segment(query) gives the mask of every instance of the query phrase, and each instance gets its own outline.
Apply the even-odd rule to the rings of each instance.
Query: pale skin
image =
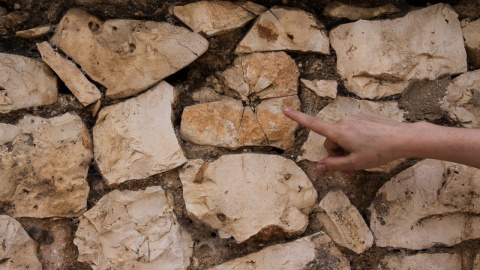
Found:
[[[480,168],[480,129],[458,128],[440,126],[424,122],[410,123],[398,122],[370,112],[364,111],[358,114],[344,117],[336,124],[328,123],[317,118],[286,107],[284,111],[286,116],[313,131],[327,138],[324,145],[329,154],[328,157],[318,162],[316,167],[320,172],[341,171],[348,172],[377,167],[399,158],[424,158],[444,160]]]

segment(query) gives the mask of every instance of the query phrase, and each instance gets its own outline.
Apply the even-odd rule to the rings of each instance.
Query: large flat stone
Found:
[[[461,22],[463,34],[465,41],[465,46],[468,58],[468,62],[476,68],[480,68],[480,20],[471,21],[468,19],[466,19]]]
[[[326,16],[340,19],[341,18],[346,18],[353,21],[363,19],[369,19],[386,14],[399,12],[400,10],[392,4],[388,4],[381,6],[368,8],[349,5],[334,1],[328,4],[324,9],[323,14]]]
[[[410,12],[404,17],[391,20],[370,21],[362,20],[352,23],[341,25],[330,31],[330,41],[337,55],[337,71],[346,82],[347,89],[362,98],[376,99],[400,93],[405,90],[411,80],[422,79],[428,79],[433,80],[448,74],[459,74],[467,71],[466,55],[462,33],[458,16],[450,6],[445,4],[438,4]]]
[[[459,255],[455,254],[443,253],[434,253],[432,254],[420,254],[403,256],[393,255],[388,255],[381,260],[378,266],[378,270],[425,270],[429,269],[444,270],[462,270],[462,261]]]

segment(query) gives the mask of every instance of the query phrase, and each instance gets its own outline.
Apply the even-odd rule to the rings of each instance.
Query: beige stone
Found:
[[[432,254],[421,254],[401,256],[402,255],[388,255],[381,260],[378,266],[378,270],[427,270],[431,269],[442,270],[462,270],[462,262],[460,256],[456,254],[442,253],[434,253]]]
[[[478,238],[480,234],[480,219],[479,215],[480,195],[480,170],[463,165],[434,160],[424,160],[402,172],[385,184],[377,193],[376,197],[368,209],[371,213],[370,226],[375,239],[376,246],[415,249],[426,249],[437,245],[452,246],[466,240]]]
[[[323,14],[326,16],[336,18],[346,18],[353,21],[364,19],[364,20],[373,18],[382,15],[391,13],[395,13],[400,11],[397,7],[392,4],[387,4],[383,6],[368,8],[359,7],[351,5],[344,4],[340,2],[335,1],[328,4],[324,9]]]
[[[25,30],[18,31],[16,32],[16,36],[28,39],[41,37],[51,32],[53,28],[52,25],[43,25],[45,26],[41,26]]]
[[[252,28],[242,40],[234,52],[238,54],[265,51],[288,51],[313,52],[325,54],[329,54],[329,40],[326,33],[325,26],[312,14],[299,9],[280,7],[274,7],[259,16]]]
[[[0,53],[0,113],[7,113],[11,111],[26,108],[51,104],[57,101],[58,96],[57,81],[56,77],[47,65],[39,61],[25,57],[16,55]]]
[[[0,268],[8,270],[22,270],[26,269],[37,270],[42,270],[42,265],[37,257],[37,248],[38,244],[32,239],[28,235],[19,222],[8,216],[4,215],[0,215],[0,243],[3,243],[0,247]]]
[[[404,17],[391,20],[368,21],[362,20],[352,23],[341,25],[330,31],[330,41],[337,55],[337,71],[345,81],[347,89],[362,98],[376,99],[400,93],[406,89],[410,81],[418,79],[426,79],[433,80],[448,74],[459,74],[467,71],[466,54],[458,16],[450,6],[445,4],[436,4],[422,9],[411,11]]]
[[[225,98],[226,97],[218,93],[213,89],[209,87],[204,87],[197,91],[196,91],[192,94],[192,98],[195,102],[204,103],[219,101]]]
[[[475,70],[461,75],[452,80],[448,86],[446,94],[443,100],[442,109],[447,112],[450,118],[459,123],[465,127],[476,128],[480,128],[480,70]]]
[[[266,11],[267,9],[263,6],[249,1],[239,0],[241,1],[237,1],[234,3],[240,6],[249,12],[257,16]]]
[[[238,28],[244,27],[247,23],[256,17],[256,15],[240,5],[239,4],[227,1],[200,1],[181,6],[173,6],[173,14],[180,20],[188,26],[195,32],[199,32],[203,33],[207,36],[211,36],[220,35]],[[255,11],[261,10],[266,11],[266,8],[251,2],[242,3],[246,6]]]
[[[174,88],[163,80],[152,89],[138,96],[116,104],[102,108],[99,113],[93,132],[95,160],[108,185],[118,184],[131,179],[141,179],[173,169],[183,164],[186,160],[174,131],[172,121],[172,105],[174,101]]]
[[[465,46],[468,58],[468,62],[476,68],[480,68],[480,19],[475,21],[471,21],[467,19],[465,19],[461,22],[463,34],[465,42]]]
[[[172,74],[191,63],[206,51],[209,43],[203,37],[184,28],[162,22],[127,20],[110,20],[103,22],[83,11],[78,9],[70,9],[58,25],[55,35],[51,38],[51,43],[63,51],[82,67],[89,77],[107,88],[106,96],[112,98],[122,98],[134,95],[154,85],[164,78]]]
[[[1,139],[0,152],[0,187],[0,201],[14,205],[11,215],[17,217],[36,217],[40,218],[53,217],[76,217],[80,215],[86,210],[89,187],[86,179],[92,156],[92,144],[89,132],[80,117],[68,113],[61,116],[48,119],[34,116],[25,116],[16,126],[4,124],[0,125],[0,129],[14,130],[16,132],[6,131],[0,132],[8,135],[6,139]]]
[[[42,57],[43,61],[50,66],[70,90],[84,106],[92,104],[101,98],[101,94],[97,87],[86,78],[82,72],[73,62],[69,61],[53,50],[53,49],[48,42],[43,42],[41,43],[37,43],[37,47]]]
[[[473,263],[473,268],[471,269],[480,269],[480,253],[476,253],[478,254],[476,255]]]
[[[253,237],[263,240],[267,240],[279,233],[288,236],[300,235],[305,230],[308,223],[308,215],[317,197],[317,193],[309,179],[301,169],[292,161],[279,156],[260,154],[240,154],[236,155],[225,155],[211,163],[205,163],[198,161],[188,164],[179,172],[183,187],[183,196],[185,200],[186,208],[189,215],[207,224],[219,232],[220,237],[225,238],[233,237],[237,242],[243,242]]]
[[[279,270],[302,269],[342,270],[347,270],[351,269],[348,260],[335,246],[329,237],[323,231],[310,236],[304,237],[289,243],[271,246],[259,251],[240,258],[235,259],[211,268],[213,270],[255,269],[275,269]]]
[[[78,248],[79,252],[78,260],[89,264],[94,270],[109,269],[187,269],[191,260],[193,243],[190,236],[179,224],[170,203],[161,187],[149,187],[144,190],[135,191],[123,190],[125,191],[115,190],[108,194],[98,201],[96,205],[82,216],[75,236],[74,243]]]
[[[338,244],[351,250],[358,254],[362,253],[373,245],[373,236],[364,220],[356,208],[350,202],[347,196],[340,190],[329,192],[321,201],[319,204],[319,210],[315,215],[316,219],[321,222],[324,227],[325,232]]]
[[[322,97],[327,97],[333,99],[335,99],[337,95],[338,82],[335,80],[311,80],[301,79],[300,81],[302,82],[304,86],[313,91],[317,96]]]

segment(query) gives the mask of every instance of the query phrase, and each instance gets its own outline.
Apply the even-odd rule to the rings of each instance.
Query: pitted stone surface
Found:
[[[325,7],[323,13],[326,16],[337,18],[346,18],[353,21],[363,19],[365,20],[386,14],[399,12],[400,10],[392,4],[388,4],[383,6],[378,7],[366,8],[349,5],[338,2],[334,1],[336,2],[332,2]]]
[[[388,255],[381,260],[378,266],[378,270],[421,270],[425,269],[452,270],[462,270],[462,262],[460,256],[456,254],[442,253],[432,254],[421,254],[402,256]]]
[[[192,216],[219,231],[220,237],[225,238],[233,237],[237,242],[243,242],[252,237],[264,240],[270,239],[274,230],[286,236],[300,235],[305,229],[308,223],[308,215],[317,197],[317,193],[305,173],[292,161],[279,156],[259,154],[240,154],[238,155],[225,155],[211,163],[205,163],[201,160],[197,160],[186,165],[180,172],[187,212]]]
[[[76,217],[80,215],[86,210],[89,187],[86,179],[92,156],[92,144],[89,132],[80,117],[68,113],[61,116],[48,119],[34,116],[26,116],[16,125],[0,124],[0,166],[0,187],[0,202],[11,203],[13,206],[11,215],[18,217],[35,217],[39,218],[54,217]]]
[[[480,169],[437,160],[424,160],[402,172],[385,184],[377,193],[376,197],[368,209],[371,213],[370,226],[375,239],[376,246],[415,249],[426,249],[437,245],[452,246],[469,239],[474,239],[480,237],[480,219],[479,215],[480,195]]]
[[[333,99],[335,99],[337,95],[338,82],[335,80],[311,80],[301,79],[300,81],[309,89],[313,91],[317,96],[322,97],[327,97]]]
[[[468,62],[476,68],[480,68],[480,19],[475,21],[471,21],[467,19],[461,21],[463,34],[465,41],[465,46],[468,58]]]
[[[125,191],[115,190],[98,201],[96,205],[82,216],[75,237],[74,242],[79,251],[79,261],[88,263],[94,270],[109,269],[187,269],[190,263],[193,244],[190,236],[179,224],[170,203],[161,187],[149,187],[144,190],[134,191],[123,190]]]
[[[110,20],[103,22],[97,18],[79,9],[73,9],[68,11],[57,27],[57,31],[50,41],[74,60],[93,79],[107,88],[106,96],[112,98],[122,98],[134,95],[148,88],[191,63],[206,51],[208,47],[208,41],[199,35],[184,28],[161,22],[129,20]]]
[[[152,89],[138,96],[102,109],[99,113],[93,132],[95,160],[108,185],[118,184],[131,179],[141,179],[176,168],[186,162],[183,152],[173,129],[172,118],[172,105],[174,101],[174,88],[163,80]]]
[[[369,21],[363,20],[338,26],[330,32],[330,41],[337,55],[337,71],[346,82],[347,89],[362,98],[376,99],[400,93],[407,88],[409,81],[417,79],[428,79],[433,80],[447,74],[459,74],[467,71],[466,55],[462,33],[458,16],[450,6],[445,4],[437,4],[408,13],[405,17],[391,20]]]

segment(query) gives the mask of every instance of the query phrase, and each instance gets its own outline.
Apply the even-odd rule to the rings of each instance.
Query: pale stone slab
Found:
[[[313,52],[325,54],[329,54],[329,40],[324,25],[312,14],[299,9],[283,7],[274,7],[260,15],[252,28],[242,40],[234,52],[238,54],[265,51],[286,51]]]
[[[51,38],[51,43],[59,48],[74,60],[94,80],[107,88],[106,96],[112,98],[122,98],[134,95],[150,87],[194,61],[208,49],[208,41],[198,34],[191,32],[183,27],[179,27],[163,22],[128,20],[110,20],[103,22],[83,11],[78,9],[70,9],[58,25],[55,35]]]
[[[403,256],[393,255],[388,255],[380,261],[377,270],[427,270],[431,269],[440,270],[462,270],[462,262],[460,257],[458,254],[440,253],[432,254],[420,254]]]
[[[94,270],[109,269],[188,269],[193,250],[193,243],[190,236],[179,224],[170,203],[161,187],[149,187],[144,190],[135,191],[123,190],[125,191],[115,190],[108,194],[98,201],[96,205],[82,216],[75,236],[74,243],[78,248],[79,252],[78,260],[89,264]]]
[[[400,11],[397,7],[392,4],[387,4],[383,6],[376,7],[370,8],[364,8],[351,5],[344,4],[340,2],[332,2],[325,7],[323,13],[326,16],[336,18],[346,18],[353,21],[364,19],[364,20],[373,18],[382,15],[391,13],[395,13]]]
[[[458,16],[450,6],[445,4],[436,4],[425,8],[409,12],[405,17],[391,20],[370,21],[362,20],[352,23],[341,25],[330,31],[330,41],[337,55],[337,71],[346,82],[347,89],[362,98],[376,99],[400,93],[406,89],[411,80],[422,79],[428,79],[433,80],[448,74],[459,74],[467,71],[466,55],[462,33]]]
[[[0,130],[0,134],[7,134],[6,138],[0,139],[0,169],[1,173],[0,178],[0,201],[13,204],[12,215],[16,217],[35,217],[39,218],[54,217],[78,217],[86,210],[89,188],[86,178],[92,157],[92,142],[87,128],[78,116],[68,113],[61,116],[48,119],[34,116],[26,116],[15,126],[3,124],[0,129],[7,129],[6,133]]]
[[[174,101],[174,88],[163,80],[152,89],[134,98],[101,109],[98,116],[97,121],[93,129],[94,151],[97,164],[108,185],[118,184],[131,179],[141,179],[176,168],[187,161],[184,155],[174,131],[172,121],[172,105]]]
[[[335,99],[337,95],[338,82],[335,80],[312,80],[300,79],[300,80],[305,86],[306,87],[314,92],[317,96],[322,97],[327,97],[333,99]]]
[[[70,90],[84,106],[86,106],[95,102],[101,98],[101,94],[97,87],[86,78],[82,72],[73,62],[69,61],[53,50],[53,49],[47,41],[41,43],[37,43],[37,47],[42,56],[42,60],[50,66]]]
[[[319,210],[315,215],[316,219],[322,223],[326,232],[336,243],[353,251],[358,254],[362,253],[373,245],[373,236],[365,221],[355,207],[350,202],[347,196],[340,190],[328,192],[319,204]]]
[[[468,62],[476,68],[480,68],[480,19],[475,21],[471,21],[467,19],[461,21],[461,23],[463,34],[465,41],[465,46],[468,58]]]
[[[198,161],[188,164],[179,172],[183,187],[183,193],[188,214],[206,224],[219,231],[220,237],[225,238],[233,237],[237,242],[243,242],[252,237],[267,240],[271,238],[275,231],[288,237],[303,233],[308,224],[308,215],[317,197],[317,193],[312,184],[304,172],[292,161],[279,156],[260,154],[240,154],[236,155],[225,155],[211,163],[205,163]]]
[[[18,31],[16,32],[16,36],[23,38],[29,39],[33,38],[37,38],[45,35],[51,32],[53,28],[52,25],[43,25],[45,26],[41,26],[25,30]]]
[[[385,184],[377,193],[376,197],[368,209],[371,213],[370,226],[375,239],[375,246],[414,249],[418,250],[432,247],[436,245],[451,246],[458,244],[463,241],[480,237],[480,198],[480,170],[472,167],[436,160],[424,160],[402,172]]]
[[[0,53],[0,113],[7,113],[13,110],[51,104],[57,101],[58,96],[57,81],[56,77],[47,65],[37,60],[21,56],[9,54]]]
[[[19,222],[8,216],[4,215],[0,215],[0,243],[3,243],[0,246],[0,268],[8,270],[22,270],[26,269],[37,270],[42,270],[42,265],[37,257],[37,250],[38,244],[32,239],[28,235]]]

